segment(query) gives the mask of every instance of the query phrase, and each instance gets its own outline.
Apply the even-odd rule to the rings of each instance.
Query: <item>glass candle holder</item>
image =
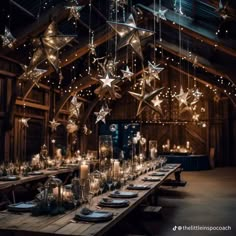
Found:
[[[113,145],[112,136],[110,135],[103,135],[99,136],[99,155],[100,169],[103,170],[109,169],[111,165],[111,159],[113,159]]]

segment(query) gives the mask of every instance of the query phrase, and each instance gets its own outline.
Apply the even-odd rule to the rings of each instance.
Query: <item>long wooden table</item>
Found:
[[[42,174],[36,175],[31,175],[20,177],[20,179],[19,180],[9,181],[0,181],[0,191],[10,187],[17,187],[17,186],[26,184],[31,182],[38,181],[39,181],[52,175],[56,175],[73,173],[75,171],[79,169],[79,165],[77,166],[60,169],[54,170],[41,170],[39,171],[43,173]]]
[[[99,223],[91,223],[80,221],[76,223],[73,219],[76,213],[80,209],[69,211],[66,214],[54,216],[44,216],[34,217],[29,213],[24,213],[20,215],[6,211],[0,213],[0,236],[28,236],[35,235],[33,236],[57,235],[65,235],[88,236],[95,236],[102,235],[122,219],[135,208],[145,199],[150,195],[155,192],[158,188],[168,176],[175,172],[180,166],[180,164],[176,164],[176,166],[172,169],[168,170],[168,172],[164,173],[166,175],[159,177],[161,181],[155,182],[143,182],[142,179],[147,176],[152,172],[149,172],[138,177],[136,180],[132,181],[133,184],[148,184],[151,188],[147,190],[138,191],[138,197],[129,199],[130,203],[129,207],[123,208],[107,208],[103,207],[102,210],[109,211],[113,213],[113,219],[107,222]],[[93,203],[91,206],[92,209],[97,209],[97,202],[102,198],[107,197],[108,193],[105,193],[93,199]]]

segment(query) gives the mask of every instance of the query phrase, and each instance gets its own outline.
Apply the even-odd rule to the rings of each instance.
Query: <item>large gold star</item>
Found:
[[[137,27],[134,18],[132,14],[130,14],[128,18],[124,23],[108,21],[107,22],[119,35],[121,38],[118,44],[118,49],[120,49],[128,45],[130,45],[133,49],[140,57],[141,59],[143,58],[140,40],[141,40],[154,34],[154,32],[152,31]]]
[[[142,90],[141,94],[140,94],[133,92],[129,91],[129,94],[133,96],[133,97],[139,101],[139,103],[136,115],[137,116],[141,114],[146,106],[147,106],[152,109],[158,112],[160,112],[160,110],[152,105],[151,102],[151,100],[164,88],[159,88],[149,93],[146,93],[145,90],[145,84]]]
[[[57,72],[59,68],[59,59],[58,61],[59,54],[59,50],[69,43],[74,37],[70,36],[63,35],[59,33],[56,27],[56,23],[53,21],[48,27],[47,29],[39,40],[36,40],[37,45],[38,43],[38,47],[37,49],[34,53],[31,60],[29,67],[30,71],[33,67],[34,68],[45,60],[47,59]]]

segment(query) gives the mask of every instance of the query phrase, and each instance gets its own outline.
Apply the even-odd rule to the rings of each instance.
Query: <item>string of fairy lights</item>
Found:
[[[100,63],[100,59],[96,54],[95,36],[96,32],[91,29],[92,22],[91,18],[92,12],[92,1],[89,2],[89,24],[88,55],[88,68],[78,69],[77,60],[80,56],[76,53],[70,55],[70,61],[75,61],[66,66],[66,70],[70,70],[70,82],[67,87],[63,86],[63,70],[60,66],[63,62],[68,62],[69,58],[65,57],[59,58],[55,55],[63,56],[66,49],[64,48],[71,41],[73,41],[74,37],[67,35],[60,34],[53,25],[49,25],[49,27],[41,39],[39,46],[43,43],[43,47],[50,52],[50,56],[44,55],[42,63],[34,62],[38,50],[38,55],[42,54],[43,50],[38,47],[33,50],[29,50],[34,46],[35,42],[27,41],[22,45],[15,48],[18,52],[29,51],[27,59],[31,62],[25,71],[24,76],[33,81],[39,87],[38,80],[33,77],[39,63],[44,68],[50,64],[58,73],[59,80],[52,79],[52,76],[42,76],[42,80],[46,81],[49,86],[54,85],[55,88],[59,89],[61,95],[70,94],[76,91],[78,96],[86,98],[91,98],[95,95],[92,86],[82,90],[78,90],[82,84],[76,83],[82,78],[91,74],[91,70],[95,71],[95,74],[100,76],[98,80],[100,87],[98,94],[106,99],[108,98],[106,93],[117,98],[118,94],[118,89],[114,93],[113,89],[118,87],[116,81],[122,78],[122,75],[116,67],[116,63],[122,68],[127,68],[123,71],[123,83],[124,81],[124,73],[130,73],[135,74],[138,70],[138,60],[143,61],[141,46],[132,42],[123,42],[118,38],[123,34],[132,34],[137,40],[141,40],[140,32],[141,30],[149,36],[154,34],[154,45],[153,50],[154,58],[151,64],[153,69],[149,70],[148,76],[150,77],[150,72],[155,73],[158,68],[156,54],[160,54],[163,65],[167,67],[169,64],[174,65],[178,68],[183,68],[187,63],[187,73],[188,79],[190,82],[189,69],[190,64],[194,67],[194,74],[198,71],[202,72],[215,78],[213,85],[205,81],[205,87],[217,96],[223,92],[229,97],[233,96],[236,97],[236,85],[229,77],[216,74],[208,70],[206,66],[199,64],[196,58],[190,50],[187,51],[187,55],[183,55],[183,46],[182,35],[186,30],[177,22],[172,22],[179,25],[179,51],[180,57],[169,54],[161,44],[163,36],[162,25],[162,21],[166,19],[167,10],[162,8],[162,1],[159,0],[159,4],[154,0],[154,6],[159,8],[154,13],[154,22],[153,27],[155,32],[157,22],[159,25],[159,40],[156,39],[156,34],[145,29],[142,29],[137,26],[132,14],[129,13],[129,6],[128,1],[122,0],[117,1],[111,1],[112,10],[109,16],[109,29],[113,28],[115,32],[115,40],[107,42],[108,47],[114,47],[114,64],[109,68],[108,59]],[[190,94],[195,97],[197,84],[195,79],[193,78],[194,83],[193,88],[184,88],[183,93],[179,94],[179,87],[175,85],[166,88],[158,93],[159,99],[165,99],[174,102],[176,97],[185,95],[185,99],[189,99]],[[79,6],[79,1],[73,0],[68,0],[69,6],[65,6],[65,10],[69,11],[69,18],[67,19],[75,28],[75,32],[79,30],[77,22],[80,18],[80,11],[83,11],[83,7]],[[132,81],[133,85],[131,88],[142,92],[143,100],[147,92],[145,90],[144,74],[141,81],[135,77]],[[39,18],[41,14],[49,8],[55,7],[57,1],[51,0],[41,1],[38,9],[37,16]],[[3,41],[10,47],[14,46],[15,39],[9,29],[3,37]],[[179,14],[179,18],[184,14],[181,1],[174,1],[175,11]],[[117,60],[117,51],[126,46],[126,60]],[[229,17],[225,8],[220,1],[218,10],[220,15],[223,19]],[[51,29],[56,36],[60,37],[60,44],[57,42],[51,42],[50,34],[47,34]],[[143,18],[143,12],[136,8],[137,16]],[[206,42],[201,38],[195,38],[202,43]],[[182,73],[180,73],[180,84],[182,84]],[[219,44],[215,43],[212,47],[217,48]],[[221,29],[217,29],[216,34],[219,35]],[[161,83],[156,79],[154,85]],[[124,30],[124,26],[128,29],[128,33]],[[229,29],[225,29],[225,33],[229,33]],[[124,21],[118,21],[118,16]],[[90,61],[95,57],[95,63]],[[220,92],[218,87],[224,89]],[[59,46],[59,51],[54,48]],[[22,87],[22,81],[18,84]],[[107,48],[107,53],[111,51]],[[130,25],[132,22],[132,30]],[[131,59],[128,58],[131,54]],[[105,91],[104,86],[107,86]]]

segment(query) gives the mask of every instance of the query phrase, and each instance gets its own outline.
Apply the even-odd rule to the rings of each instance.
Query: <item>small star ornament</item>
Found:
[[[153,63],[153,65],[149,60],[148,65],[148,73],[150,81],[154,80],[152,79],[156,79],[160,80],[159,73],[165,69],[161,67],[159,67],[160,64],[157,65]]]
[[[2,45],[3,47],[7,47],[12,48],[14,43],[16,39],[15,38],[7,27],[5,27],[4,35],[1,35],[2,41]]]
[[[118,49],[128,46],[126,45],[130,45],[140,58],[143,59],[143,57],[140,40],[141,40],[154,34],[154,32],[152,31],[137,27],[134,18],[132,14],[130,14],[126,21],[124,23],[118,22],[107,21],[108,24],[117,32],[121,39],[120,40],[118,44]]]
[[[194,113],[192,117],[192,120],[195,122],[199,121],[199,117],[200,115],[196,113]]]
[[[160,100],[158,95],[152,100],[150,101],[152,102],[154,107],[157,107],[161,109],[161,104],[163,101],[164,100]]]
[[[97,81],[101,84],[99,87],[94,90],[94,93],[98,95],[100,99],[106,98],[110,98],[114,100],[117,99],[121,98],[121,97],[120,93],[119,95],[120,87],[116,85],[120,80],[121,79],[116,79],[112,77],[108,71],[107,71],[102,79],[98,79],[94,78],[93,79]]]
[[[29,127],[28,122],[31,118],[23,118],[25,117],[21,118],[20,117],[19,122],[22,123],[23,127],[29,128],[27,127]]]
[[[130,80],[131,82],[131,79],[134,74],[135,73],[131,72],[128,66],[126,66],[126,70],[121,70],[121,71],[123,74],[122,79],[126,78]]]
[[[159,19],[165,20],[166,21],[167,20],[165,15],[168,10],[168,9],[163,10],[159,9],[158,11],[154,11],[153,15],[156,17],[156,21],[159,22]]]
[[[58,126],[62,123],[57,122],[54,117],[52,121],[49,121],[50,125],[49,125],[51,129],[52,132],[56,131]]]
[[[76,95],[74,96],[73,96],[70,104],[69,111],[70,115],[69,113],[69,118],[73,117],[78,118],[80,114],[80,109],[83,103],[82,102],[78,102],[78,99]]]
[[[94,112],[94,113],[96,116],[97,117],[96,120],[95,124],[99,122],[99,121],[103,121],[101,122],[106,123],[105,117],[111,112],[111,111],[112,110],[107,107],[102,106],[100,110],[98,111],[100,112]]]
[[[179,106],[183,105],[188,106],[189,93],[188,92],[184,92],[182,85],[180,88],[180,92],[177,96],[176,94],[176,98],[179,102]]]
[[[80,10],[84,7],[82,6],[67,6],[66,9],[69,9],[69,14],[68,21],[69,21],[73,18],[78,21],[80,18]]]

